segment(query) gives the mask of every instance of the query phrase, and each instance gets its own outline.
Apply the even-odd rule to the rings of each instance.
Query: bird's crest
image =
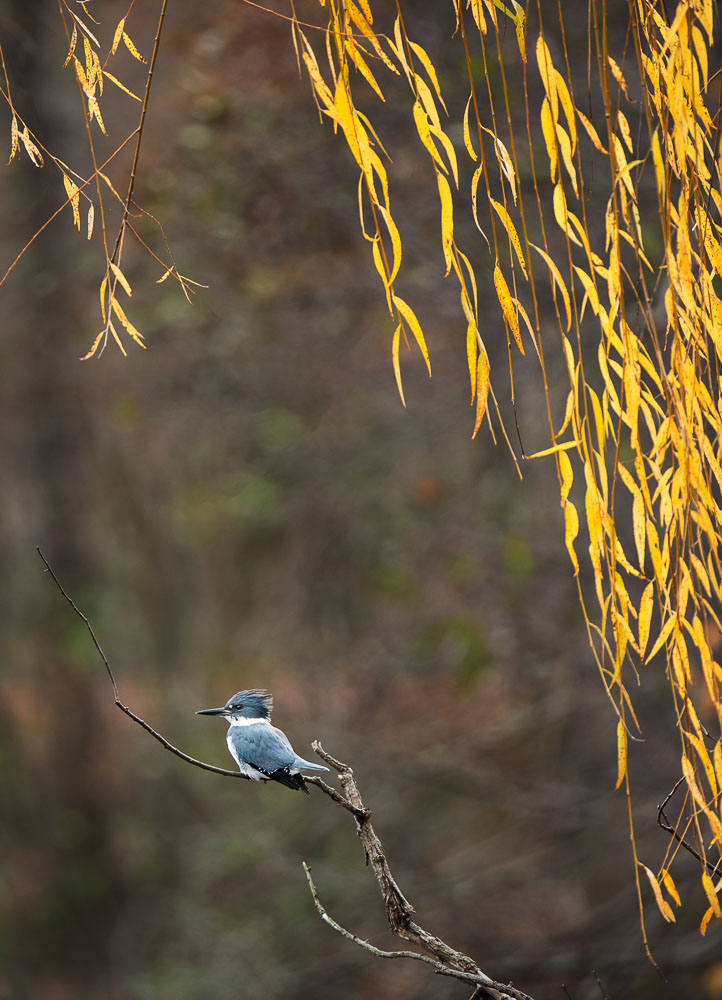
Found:
[[[248,714],[256,714],[260,717],[268,717],[272,711],[273,703],[273,697],[271,693],[264,689],[251,689],[239,692],[232,697],[227,704],[227,708],[241,708],[248,710]]]

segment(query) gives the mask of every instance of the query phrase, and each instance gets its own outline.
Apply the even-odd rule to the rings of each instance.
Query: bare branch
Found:
[[[173,745],[162,735],[137,715],[121,701],[116,680],[108,660],[100,645],[92,627],[87,617],[78,607],[62,586],[50,565],[39,547],[37,551],[47,570],[62,595],[75,613],[83,622],[104,665],[112,686],[115,705],[126,715],[144,729],[169,751],[188,763],[205,770],[226,776],[248,780],[246,776],[237,771],[233,771],[217,767],[198,760],[188,755]]]
[[[311,876],[311,870],[306,862],[302,862],[303,867],[315,906],[321,917],[325,922],[344,937],[380,958],[403,958],[415,960],[431,965],[437,973],[475,984],[478,982],[478,977],[473,974],[450,968],[438,961],[420,953],[409,951],[388,951],[377,948],[369,942],[348,931],[330,916],[319,900],[316,888]]]
[[[414,908],[404,896],[392,875],[380,841],[371,824],[371,810],[364,805],[351,768],[326,752],[317,740],[312,745],[316,754],[338,773],[345,796],[317,776],[305,777],[306,782],[313,785],[354,816],[359,837],[362,843],[367,863],[373,870],[380,888],[391,930],[396,935],[421,947],[427,954],[408,951],[383,951],[348,931],[330,917],[320,902],[307,864],[303,865],[314,903],[323,920],[339,933],[378,957],[387,958],[405,958],[426,963],[437,973],[475,985],[474,998],[490,997],[494,1000],[532,1000],[527,995],[509,986],[496,982],[482,972],[470,957],[452,948],[411,920]],[[85,626],[96,650],[103,663],[112,687],[115,706],[157,740],[166,749],[186,762],[202,769],[234,778],[247,778],[243,774],[214,766],[193,758],[177,748],[122,702],[114,673],[89,620],[65,590],[39,547],[38,554],[60,593]]]
[[[380,888],[391,930],[396,935],[419,946],[428,955],[420,955],[415,952],[383,952],[344,929],[328,915],[318,899],[308,868],[304,862],[304,868],[316,908],[326,922],[344,936],[381,957],[405,957],[423,961],[433,966],[437,972],[477,985],[475,996],[488,996],[502,1000],[531,1000],[528,996],[512,987],[496,982],[486,975],[469,956],[452,948],[443,941],[431,934],[410,918],[415,909],[402,893],[391,872],[381,843],[370,822],[371,812],[363,803],[352,768],[329,755],[317,740],[311,745],[320,758],[339,773],[339,780],[347,797],[331,796],[336,801],[343,799],[339,804],[353,813],[368,865],[372,868]]]

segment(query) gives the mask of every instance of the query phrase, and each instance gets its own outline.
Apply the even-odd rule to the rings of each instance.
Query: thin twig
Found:
[[[311,876],[311,869],[304,860],[302,864],[315,906],[322,919],[341,935],[378,957],[385,958],[403,958],[415,960],[431,965],[438,974],[444,975],[474,984],[478,984],[478,976],[456,969],[452,969],[438,961],[420,953],[409,951],[387,951],[378,948],[344,928],[328,914],[318,897],[316,888]]]
[[[662,803],[658,807],[658,815],[657,820],[660,827],[671,835],[675,840],[701,863],[705,866],[711,877],[715,877],[719,872],[720,867],[722,864],[722,859],[715,864],[703,857],[670,823],[665,812],[665,808],[679,787],[684,781],[684,775],[677,780],[677,781]]]
[[[188,763],[208,771],[235,778],[249,779],[238,771],[233,771],[217,767],[198,760],[188,755],[173,745],[163,736],[126,706],[120,698],[118,686],[115,677],[108,660],[100,645],[92,627],[87,617],[78,607],[62,586],[39,546],[37,551],[47,570],[62,595],[75,613],[83,622],[104,665],[112,686],[115,705],[125,714],[149,733],[169,751]]]

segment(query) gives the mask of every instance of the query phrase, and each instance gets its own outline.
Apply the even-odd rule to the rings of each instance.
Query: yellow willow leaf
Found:
[[[483,162],[475,171],[472,178],[471,187],[472,210],[474,221],[479,231],[489,246],[489,242],[487,237],[479,223],[477,211],[477,192],[479,180],[483,171]]]
[[[553,206],[555,218],[559,226],[567,235],[571,241],[581,247],[582,243],[572,230],[569,224],[569,214],[563,189],[561,183],[557,183],[554,190],[553,201]]]
[[[371,70],[349,35],[345,41],[344,46],[349,56],[357,69],[366,80],[371,88],[381,100],[385,102],[385,98]]]
[[[371,9],[369,5],[368,0],[357,0],[358,4],[362,11],[369,24],[372,25],[373,23],[373,17]]]
[[[711,878],[707,872],[703,870],[702,875],[702,884],[708,899],[716,917],[722,918],[722,910],[716,890]]]
[[[63,173],[63,180],[65,189],[72,208],[74,225],[80,231],[80,222],[79,199],[78,187],[67,175]]]
[[[446,276],[450,272],[453,262],[453,204],[450,186],[444,176],[439,173],[437,178],[441,208],[441,223],[442,245],[446,268]]]
[[[573,543],[577,536],[579,531],[579,521],[576,507],[568,500],[564,508],[565,520],[565,542],[574,570],[574,575],[577,576],[579,572],[579,565]]]
[[[84,361],[94,356],[102,339],[104,338],[105,334],[105,330],[102,330],[97,336],[88,352],[78,360]]]
[[[697,784],[693,766],[684,752],[681,759],[682,769],[687,785],[692,796],[696,803],[709,819],[710,817],[708,806],[702,793]]]
[[[525,64],[527,60],[526,51],[526,20],[523,8],[516,0],[510,0],[515,12],[514,20],[516,37],[521,57]]]
[[[444,103],[435,69],[427,53],[422,47],[409,39],[409,44],[420,60],[424,67],[439,100],[446,113],[448,113],[445,103]]]
[[[489,387],[490,366],[486,352],[483,348],[479,354],[477,364],[476,411],[475,424],[472,436],[472,440],[476,435],[481,425],[486,409]]]
[[[608,151],[601,142],[601,141],[596,130],[588,118],[577,108],[577,114],[589,138],[593,145],[597,150],[605,155],[608,155]]]
[[[441,142],[447,155],[456,186],[458,189],[458,166],[455,151],[450,139],[441,128],[437,128],[434,124],[430,123],[429,127],[431,134]]]
[[[633,529],[640,570],[644,573],[645,542],[646,538],[646,517],[643,497],[640,490],[636,490],[633,497]]]
[[[142,335],[129,320],[115,297],[112,297],[111,304],[112,309],[116,314],[121,323],[128,333],[139,345],[145,349],[144,339]],[[116,340],[118,339],[116,335]]]
[[[94,97],[88,97],[88,107],[89,115],[92,120],[93,116],[97,121],[100,128],[104,135],[108,135],[107,134],[101,114],[99,105],[96,98]]]
[[[506,178],[511,190],[512,195],[515,205],[517,200],[516,183],[516,177],[512,161],[505,144],[495,136],[494,141],[497,158],[503,173]]]
[[[321,101],[327,114],[335,121],[337,117],[334,106],[333,97],[330,90],[321,76],[315,57],[312,51],[307,51],[302,53],[302,57],[316,94]]]
[[[540,120],[541,118],[541,123],[542,131],[550,164],[550,177],[553,184],[556,180],[557,176],[558,156],[555,123],[552,118],[549,100],[546,96],[542,104]]]
[[[114,76],[106,70],[102,71],[103,76],[112,82],[117,87],[139,103],[142,99],[126,87]]]
[[[476,314],[478,307],[478,299],[476,279],[472,266],[467,256],[462,251],[457,250],[458,255],[464,264],[467,271],[472,288],[474,303],[474,314]],[[464,283],[460,274],[459,279],[462,286],[462,306],[467,316],[467,320],[471,321],[472,317],[468,314],[467,310],[464,306],[464,300],[467,295]]]
[[[94,214],[95,212],[93,203],[89,202],[88,208],[87,221],[87,239],[90,240],[92,236],[94,223]]]
[[[513,334],[516,343],[521,353],[525,354],[524,348],[521,340],[521,336],[518,321],[512,299],[506,280],[497,261],[494,272],[494,283],[498,298],[506,321]]]
[[[658,194],[663,197],[666,195],[666,172],[659,141],[658,131],[656,129],[652,137],[651,148]]]
[[[681,899],[671,875],[666,868],[662,870],[662,880],[667,891],[674,901],[677,906],[681,906]]]
[[[111,48],[111,54],[115,54],[119,46],[124,31],[124,27],[126,18],[124,16],[118,24],[115,31]]]
[[[705,90],[708,83],[708,50],[702,34],[699,28],[696,25],[692,27],[692,33],[694,48],[702,78],[702,83],[701,90]]]
[[[558,98],[556,86],[556,79],[549,49],[541,34],[537,41],[536,50],[536,54],[539,71],[547,96],[550,99],[552,116],[555,123],[558,119]]]
[[[95,75],[95,64],[91,47],[88,38],[84,36],[83,40],[86,71],[90,87]]]
[[[560,124],[556,125],[556,134],[558,142],[558,146],[561,157],[571,181],[575,196],[579,197],[576,171],[573,161],[569,136]]]
[[[595,315],[599,315],[600,311],[600,305],[598,293],[595,285],[592,279],[583,269],[576,265],[573,265],[575,271],[579,277],[585,289],[585,293],[579,313],[580,322],[583,318],[587,300],[590,302]]]
[[[475,396],[477,383],[478,345],[476,323],[469,321],[467,329],[467,337],[466,341],[467,353],[467,357],[471,386],[471,404],[473,404]]]
[[[403,405],[406,406],[403,390],[400,368],[399,355],[401,324],[399,324],[395,330],[392,342],[392,356],[393,368],[400,397]]]
[[[564,419],[561,426],[555,436],[560,437],[568,427],[574,411],[574,394],[571,389],[567,394],[567,404],[564,410]]]
[[[558,71],[554,69],[554,75],[556,90],[566,118],[571,142],[572,153],[576,150],[577,136],[574,106],[567,85],[564,79]]]
[[[718,740],[715,745],[713,753],[714,766],[719,785],[722,787],[722,740]]]
[[[22,142],[28,156],[36,167],[44,167],[44,160],[40,151],[32,139],[26,125],[18,137],[20,142]]]
[[[716,273],[722,275],[722,248],[712,234],[711,229],[711,222],[704,220],[701,230],[704,240],[704,247],[711,264]]]
[[[391,271],[389,278],[389,284],[393,282],[399,270],[402,256],[402,250],[401,241],[398,229],[389,211],[381,205],[379,209],[383,217],[390,235],[392,243],[392,249],[393,261]]]
[[[700,924],[700,932],[703,937],[706,933],[708,925],[711,919],[714,914],[714,909],[710,906],[704,915]]]
[[[593,478],[592,467],[587,464],[584,469],[587,487],[585,497],[585,508],[590,540],[590,553],[594,560],[595,575],[599,575],[599,554],[603,551],[604,539],[602,513],[602,500],[597,486]]]
[[[109,261],[109,266],[115,276],[125,292],[129,297],[132,296],[132,291],[129,283],[118,265],[111,261]]]
[[[108,327],[117,345],[124,357],[127,357],[127,352],[115,327],[111,320],[110,322],[109,320]]]
[[[550,256],[544,250],[532,243],[530,244],[545,261],[548,267],[554,283],[554,286],[559,289],[565,308],[567,319],[566,331],[569,330],[571,323],[571,311],[569,295],[565,284],[557,266]]]
[[[418,97],[431,123],[441,130],[441,125],[439,115],[433,97],[429,88],[424,81],[418,74],[414,74],[414,83]]]
[[[472,99],[472,95],[470,95],[466,105],[463,120],[463,136],[465,146],[472,160],[476,161],[478,157],[471,140],[469,125],[469,110]]]
[[[627,100],[631,102],[628,91],[626,81],[620,68],[612,57],[608,55],[608,60],[609,66],[615,79],[623,91]]]
[[[647,866],[642,864],[642,866],[646,873],[653,891],[657,905],[665,921],[670,922],[675,922],[676,918],[669,904],[663,897],[660,885],[655,875]]]
[[[561,506],[564,507],[573,483],[573,472],[571,462],[569,458],[564,451],[560,451],[559,456],[559,466],[561,477],[560,495],[561,499]]]
[[[669,637],[675,625],[676,619],[675,614],[670,614],[666,621],[665,621],[653,646],[646,658],[645,662],[650,662],[665,644]]]
[[[639,611],[638,634],[638,646],[641,659],[643,663],[645,659],[645,652],[647,645],[649,636],[651,619],[653,609],[654,589],[654,583],[649,583],[645,588],[640,600]]]
[[[481,0],[470,0],[469,6],[470,5],[477,28],[482,36],[486,34],[487,28]]]
[[[396,19],[394,25],[394,34],[395,44],[389,39],[387,39],[389,45],[399,61],[409,81],[411,81],[411,71],[406,56],[403,38],[402,37],[400,21],[400,14]]]
[[[695,14],[706,31],[708,35],[710,46],[713,42],[713,9],[712,0],[702,0],[702,3],[694,3]]]
[[[11,150],[9,159],[6,165],[9,165],[13,160],[18,148],[19,142],[19,130],[17,117],[13,113],[11,124]]]
[[[708,596],[711,597],[711,588],[709,576],[702,561],[694,553],[690,553],[690,560],[696,576],[698,580],[704,588]]]
[[[517,298],[514,301],[518,316],[522,319],[526,326],[538,357],[541,357],[535,333],[526,310],[522,304]]]
[[[569,441],[561,443],[525,456],[527,460],[535,459],[548,456],[554,454],[560,454],[568,450],[579,447],[579,442],[576,438]]]
[[[74,54],[77,42],[77,26],[78,25],[74,24],[67,56],[62,68],[64,68],[67,66]]]
[[[378,38],[370,26],[372,18],[365,16],[355,5],[352,0],[346,0],[345,7],[352,21],[367,39],[380,59],[393,73],[398,75],[398,71],[386,54],[381,46]]]
[[[528,278],[526,263],[517,231],[505,207],[489,196],[489,201],[494,208],[502,222],[523,272],[525,278]]]
[[[431,137],[430,124],[426,113],[418,100],[413,104],[413,114],[417,132],[423,144],[441,170],[444,174],[449,173],[441,158],[440,154]]]
[[[107,274],[102,280],[100,286],[99,292],[102,315],[104,323],[106,320],[106,313],[105,296],[108,280]]]
[[[627,118],[620,109],[617,114],[617,123],[620,135],[630,154],[633,154],[633,146],[630,128]]]
[[[380,248],[382,244],[379,236],[372,240],[372,255],[375,266],[385,288],[387,304],[390,313],[393,318],[394,312],[391,297],[391,290],[390,283],[387,277],[387,269]]]
[[[686,736],[693,746],[703,766],[714,801],[717,799],[718,793],[717,784],[711,759],[701,738],[690,732],[685,732]],[[699,727],[699,720],[695,718],[695,722]]]
[[[137,49],[129,35],[123,29],[122,34],[122,39],[127,49],[134,58],[143,63],[147,63],[147,61]]]
[[[406,320],[417,342],[426,363],[429,374],[431,377],[431,369],[429,356],[422,330],[415,314],[411,308],[404,300],[393,294],[393,301],[402,317]]]

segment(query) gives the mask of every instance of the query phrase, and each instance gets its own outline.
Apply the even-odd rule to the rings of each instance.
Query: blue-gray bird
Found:
[[[242,774],[253,780],[274,780],[290,788],[310,793],[302,775],[301,770],[328,771],[328,767],[307,761],[297,755],[283,732],[271,725],[270,718],[273,701],[271,693],[261,689],[252,689],[236,693],[223,707],[199,711],[195,714],[223,716],[229,723],[227,738],[228,747]]]

